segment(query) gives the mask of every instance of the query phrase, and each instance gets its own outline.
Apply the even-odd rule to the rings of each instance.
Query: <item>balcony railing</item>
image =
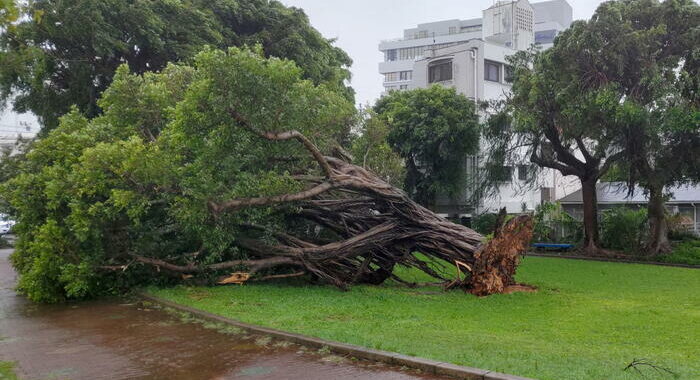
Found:
[[[471,29],[461,30],[457,32],[453,33],[430,33],[423,35],[419,34],[415,34],[411,36],[407,37],[403,37],[388,39],[381,40],[381,43],[385,43],[405,41],[412,40],[432,38],[444,36],[450,36],[454,35],[467,34],[476,32],[480,32],[483,30],[480,28],[478,29]]]

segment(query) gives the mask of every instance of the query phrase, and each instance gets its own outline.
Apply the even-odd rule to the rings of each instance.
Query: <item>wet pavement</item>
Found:
[[[14,292],[15,275],[8,261],[11,250],[0,250],[0,361],[15,362],[15,369],[20,379],[30,380],[133,379],[364,379],[382,380],[439,379],[435,377],[381,364],[345,358],[260,336],[246,335],[233,329],[195,321],[183,315],[175,315],[146,304],[119,299],[57,305],[39,305],[31,303]]]

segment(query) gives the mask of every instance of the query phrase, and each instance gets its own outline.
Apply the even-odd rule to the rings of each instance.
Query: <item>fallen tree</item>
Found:
[[[199,55],[195,66],[170,66],[163,73],[138,76],[121,67],[100,103],[105,115],[89,120],[76,112],[64,116],[58,129],[33,145],[19,175],[4,185],[4,193],[16,211],[19,242],[12,260],[20,275],[20,289],[35,300],[52,302],[121,291],[148,284],[199,283],[233,284],[298,276],[346,289],[355,284],[381,284],[389,278],[410,286],[417,285],[400,276],[397,266],[416,267],[447,288],[460,287],[479,295],[505,292],[512,286],[519,255],[524,252],[533,230],[529,217],[517,217],[499,228],[500,233],[489,241],[471,229],[452,223],[423,207],[371,171],[354,164],[337,144],[355,108],[336,92],[300,79],[300,72],[291,62],[264,58],[255,51],[233,49],[228,52],[206,51]],[[461,278],[453,282],[457,266]]]
[[[461,285],[481,296],[503,292],[508,286],[515,285],[514,277],[520,255],[525,252],[532,237],[532,219],[528,216],[520,216],[510,223],[498,225],[496,237],[484,245],[484,237],[467,227],[453,223],[414,202],[402,191],[386,183],[370,171],[336,157],[324,156],[314,144],[298,131],[276,133],[257,130],[233,109],[231,114],[238,124],[265,139],[276,141],[295,139],[304,146],[321,168],[325,177],[308,179],[312,187],[300,192],[267,197],[236,199],[221,203],[210,202],[209,206],[213,213],[235,212],[237,208],[262,206],[290,202],[302,202],[297,216],[317,224],[337,235],[341,240],[321,244],[279,232],[273,232],[278,244],[272,245],[246,240],[240,242],[241,247],[262,258],[245,262],[214,264],[210,269],[220,269],[224,266],[245,265],[249,270],[248,275],[270,267],[287,266],[292,268],[291,277],[307,272],[344,289],[355,283],[380,284],[390,277],[406,283],[392,272],[397,263],[417,268],[449,285],[449,278],[427,262],[416,257],[417,251],[434,263],[459,263],[471,273]],[[226,283],[229,276],[219,282]],[[181,268],[184,273],[190,272],[185,268]]]

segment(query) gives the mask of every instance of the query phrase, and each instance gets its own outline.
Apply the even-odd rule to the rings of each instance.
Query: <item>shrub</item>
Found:
[[[473,218],[471,228],[483,235],[488,235],[493,233],[498,214],[492,213],[484,213]]]
[[[691,265],[700,265],[700,240],[697,239],[685,241],[676,246],[671,254],[660,257],[660,261],[664,262]]]
[[[621,207],[606,211],[602,214],[601,229],[601,240],[604,246],[611,249],[620,250],[631,253],[641,252],[646,241],[647,237],[647,209],[642,209],[636,210],[625,207]]]
[[[534,222],[533,241],[577,244],[583,239],[583,230],[582,223],[572,217],[564,211],[559,203],[555,203],[545,202],[537,207],[534,216]]]

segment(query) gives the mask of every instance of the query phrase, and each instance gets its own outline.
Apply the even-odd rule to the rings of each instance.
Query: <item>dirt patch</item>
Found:
[[[538,291],[537,287],[525,284],[514,284],[516,285],[511,285],[505,288],[503,292],[503,294],[510,294],[514,293],[521,292],[533,293]]]

